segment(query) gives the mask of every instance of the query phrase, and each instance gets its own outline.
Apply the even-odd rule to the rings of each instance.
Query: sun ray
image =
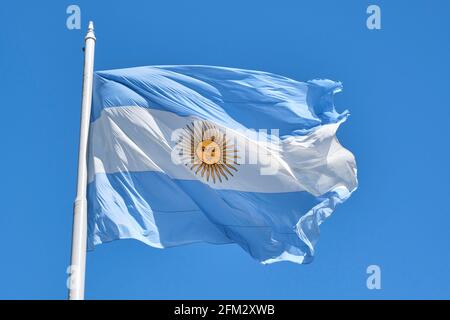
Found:
[[[200,171],[202,167],[204,167],[205,164],[203,162],[197,169],[195,173],[196,174]]]
[[[207,175],[206,178],[208,182],[209,180],[209,179],[211,172],[211,165],[207,167]]]
[[[223,168],[229,175],[233,176],[233,175],[224,164],[221,164],[221,168]]]
[[[227,163],[225,163],[226,166],[236,171],[237,173],[237,169],[233,166]]]
[[[215,171],[216,175],[218,178],[221,184],[222,182],[222,180],[218,169],[218,165],[216,163],[213,167],[214,171]]]
[[[203,168],[201,172],[201,176],[204,177],[204,174],[206,170],[209,166],[205,163],[204,162]]]
[[[210,172],[211,170],[211,176],[213,180],[214,185],[216,181],[215,177],[214,168],[215,165],[211,165],[210,170],[211,168]]]
[[[216,164],[216,170],[220,172],[220,175],[218,176],[222,176],[225,177],[226,180],[228,180],[228,178],[226,174],[222,169],[222,167],[221,169],[222,164]]]

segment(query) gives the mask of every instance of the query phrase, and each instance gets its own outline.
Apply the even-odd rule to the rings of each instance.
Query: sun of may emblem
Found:
[[[225,133],[213,124],[207,121],[195,121],[185,127],[177,144],[177,148],[179,152],[182,162],[192,170],[195,174],[200,176],[208,181],[212,180],[214,183],[218,182],[222,183],[222,178],[228,179],[233,176],[233,171],[238,172],[237,166],[240,164],[236,161],[239,158],[237,149],[230,139],[228,139]]]

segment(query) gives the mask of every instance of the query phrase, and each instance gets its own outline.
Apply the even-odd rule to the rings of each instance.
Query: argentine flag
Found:
[[[301,82],[277,75],[263,72],[211,66],[151,66],[95,72],[89,139],[88,166],[88,247],[118,239],[136,239],[153,247],[162,248],[197,242],[217,244],[236,243],[262,264],[283,261],[309,263],[314,255],[314,248],[319,237],[319,226],[334,210],[336,205],[346,200],[357,187],[356,166],[354,156],[340,144],[336,137],[336,131],[348,116],[348,112],[339,113],[334,109],[333,96],[343,88],[340,83],[328,80]]]

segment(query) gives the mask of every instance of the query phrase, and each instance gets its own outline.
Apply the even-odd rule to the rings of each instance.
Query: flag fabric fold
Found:
[[[151,66],[95,72],[89,141],[88,164],[88,247],[118,239],[137,239],[153,247],[162,248],[197,242],[206,242],[215,244],[236,243],[258,261],[268,263],[285,260],[300,263],[310,263],[314,255],[314,248],[319,236],[319,226],[333,211],[338,204],[346,200],[357,187],[356,164],[353,155],[339,143],[335,133],[348,116],[348,111],[340,113],[335,110],[333,96],[343,88],[340,83],[329,80],[297,81],[270,73],[212,66]]]

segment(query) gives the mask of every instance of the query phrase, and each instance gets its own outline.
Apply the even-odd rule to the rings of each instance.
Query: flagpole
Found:
[[[86,261],[87,225],[87,200],[86,196],[87,180],[87,155],[88,139],[90,119],[92,96],[94,57],[95,39],[93,22],[90,20],[85,40],[84,61],[82,95],[80,132],[79,141],[78,170],[77,185],[77,195],[74,203],[73,220],[72,247],[69,286],[69,300],[84,300],[84,295],[85,273]]]

